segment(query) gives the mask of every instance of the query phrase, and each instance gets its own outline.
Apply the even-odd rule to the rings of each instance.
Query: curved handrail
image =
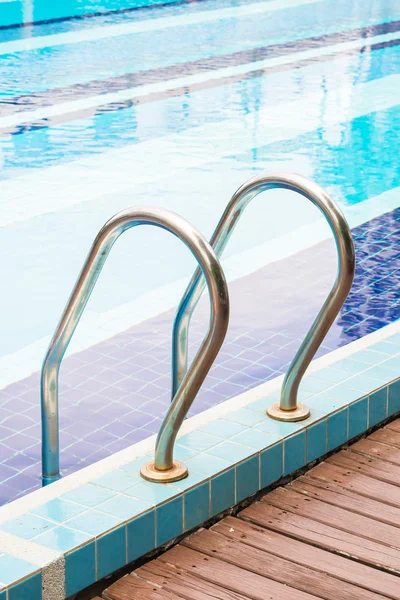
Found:
[[[354,276],[355,264],[355,251],[350,229],[344,216],[338,206],[320,186],[304,177],[296,174],[270,174],[266,173],[250,179],[235,192],[227,206],[212,236],[210,243],[219,258],[244,210],[251,200],[261,192],[276,188],[283,188],[300,193],[318,207],[325,217],[334,235],[338,256],[338,273],[333,287],[290,365],[282,387],[280,406],[281,411],[295,411],[297,406],[297,393],[301,379],[349,293]],[[178,390],[187,368],[188,331],[191,317],[204,288],[204,281],[198,268],[184,293],[176,314],[173,331],[172,395]],[[299,418],[307,417],[306,411]]]
[[[50,344],[43,363],[41,377],[42,447],[43,481],[45,485],[59,478],[58,379],[60,364],[99,275],[114,243],[123,232],[132,227],[143,224],[155,225],[172,233],[185,243],[197,260],[205,276],[210,294],[211,313],[209,330],[169,409],[161,427],[157,440],[154,465],[156,470],[167,471],[173,467],[173,448],[177,433],[186,415],[224,340],[229,320],[229,299],[225,277],[215,253],[200,232],[181,216],[161,208],[149,207],[137,207],[119,212],[105,224],[96,236]]]

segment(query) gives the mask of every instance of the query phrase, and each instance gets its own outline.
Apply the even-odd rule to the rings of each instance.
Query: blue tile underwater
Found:
[[[82,417],[80,403],[90,396],[95,406],[104,406],[108,415],[117,417],[106,435],[103,422],[95,423],[95,428],[103,428],[98,441],[85,441],[93,432],[86,426],[78,430],[86,449],[70,446],[62,456],[79,455],[79,465],[69,458],[70,467],[64,473],[69,473],[157,432],[159,425],[158,414],[169,405],[169,385],[166,366],[170,351],[168,335],[164,335],[166,321],[164,316],[134,327],[117,337],[67,359],[64,363],[67,390],[64,394],[65,409],[60,434],[69,436],[80,424],[73,421]],[[268,377],[280,374],[291,358],[305,331],[299,320],[306,321],[317,307],[317,298],[310,301],[310,288],[318,277],[310,268],[309,255],[315,251],[306,250],[293,257],[268,266],[231,285],[232,302],[237,306],[227,339],[214,367],[216,374],[197,396],[191,415],[258,385]],[[21,444],[31,445],[19,455],[18,471],[25,465],[29,465],[20,474],[13,466],[16,459],[6,448],[4,455],[0,452],[0,499],[5,501],[25,491],[39,487],[39,440],[27,434],[39,421],[37,398],[38,377],[35,375],[2,391],[0,397],[12,403],[19,415],[8,414],[2,421],[6,435],[2,437],[5,445],[22,430]],[[400,365],[398,359],[391,358],[400,348],[391,342],[382,342],[371,349],[360,352],[328,369],[326,374],[317,374],[305,381],[300,395],[308,405],[326,412],[334,407],[338,409],[358,397],[358,391],[350,387],[339,392],[330,386],[349,373],[350,385],[367,387],[376,383],[379,387],[389,371],[395,377]],[[381,312],[390,309],[398,300],[394,281],[379,295],[372,288],[376,266],[369,269],[358,267],[355,285],[338,318],[335,331],[329,332],[319,355],[354,340],[392,321],[393,315],[388,314],[383,324]],[[262,399],[222,420],[218,425],[208,424],[195,433],[178,439],[177,458],[186,461],[205,448],[210,455],[226,459],[220,444],[245,431],[246,427],[262,422],[264,409]],[[357,255],[375,253],[377,242],[382,245],[379,269],[384,274],[391,273],[400,267],[399,249],[400,239],[396,234],[400,217],[400,208],[354,229]],[[280,325],[261,326],[262,320],[253,327],[238,328],[235,322],[252,323],[254,314],[259,314],[259,304],[248,300],[248,293],[256,286],[262,296],[266,314],[277,314],[278,306],[269,307],[268,292],[273,281],[279,297],[281,283],[293,279],[301,264],[302,274],[295,305],[284,308],[293,314],[290,328]],[[138,474],[140,464],[134,460],[131,469],[127,465],[120,472],[96,481],[106,494],[125,492],[139,483]],[[101,377],[106,383],[129,360],[129,374],[122,373],[117,387],[114,383],[97,392],[76,383],[76,371],[84,373],[93,367],[93,356],[102,366]],[[96,506],[97,499],[89,486],[80,499],[73,492],[63,497],[67,500],[89,507]],[[207,307],[200,304],[192,325],[193,336],[201,336]],[[135,363],[149,371],[149,380],[160,377],[160,386],[155,388],[136,378]],[[317,246],[322,269],[320,281],[324,281],[324,263],[329,245],[322,243]],[[382,366],[372,367],[367,386],[364,377],[353,379],[357,374],[375,364],[377,356],[382,357]],[[131,343],[144,337],[159,350],[156,359],[139,342]],[[389,396],[390,411],[400,410],[400,403],[393,391]],[[310,386],[314,389],[323,389],[324,398],[308,399]],[[365,319],[353,324],[341,317],[349,313],[360,315]],[[141,392],[130,392],[128,408],[126,393],[140,382]],[[268,433],[280,436],[280,425],[270,426]],[[303,304],[307,314],[296,315],[297,307]],[[104,394],[112,394],[113,406],[107,407],[108,401]],[[28,406],[36,417],[28,419],[25,412]],[[224,368],[224,380],[219,381],[217,371],[220,375]],[[91,372],[85,385],[93,381]],[[144,393],[148,392],[148,399],[143,403]],[[150,413],[155,410],[158,416],[152,417]],[[127,410],[131,423],[126,421]],[[267,294],[264,303],[263,289]],[[260,431],[266,431],[263,423]]]

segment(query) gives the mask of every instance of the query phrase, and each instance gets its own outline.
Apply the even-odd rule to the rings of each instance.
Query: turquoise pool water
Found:
[[[247,2],[220,0],[165,2],[26,2],[0,2],[0,247],[2,262],[0,361],[0,462],[3,466],[1,497],[3,501],[37,486],[40,451],[37,374],[49,340],[95,234],[112,213],[135,204],[161,205],[184,215],[209,237],[232,192],[249,177],[265,170],[297,171],[318,181],[339,202],[355,232],[359,264],[353,294],[321,351],[326,352],[399,319],[397,272],[400,268],[398,225],[399,173],[400,5],[397,0],[276,0]],[[193,260],[171,236],[143,228],[119,240],[104,270],[71,346],[72,355],[65,369],[63,445],[67,472],[89,463],[158,431],[160,413],[169,401],[169,348],[172,313],[194,268]],[[225,252],[223,264],[232,287],[233,314],[228,343],[198,405],[199,411],[283,372],[335,275],[335,261],[328,242],[330,233],[313,206],[293,194],[280,192],[253,202]],[[196,333],[198,343],[203,330],[199,323]]]

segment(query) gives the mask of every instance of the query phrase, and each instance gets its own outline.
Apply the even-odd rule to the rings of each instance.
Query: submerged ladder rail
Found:
[[[340,208],[319,185],[300,175],[281,173],[267,173],[251,178],[235,192],[227,206],[212,236],[210,243],[219,258],[220,257],[246,207],[256,195],[264,191],[281,188],[297,192],[312,202],[323,214],[329,225],[334,237],[338,258],[338,269],[334,284],[330,292],[290,365],[283,382],[280,404],[267,409],[268,415],[279,420],[296,421],[309,417],[309,408],[297,404],[297,394],[301,379],[347,297],[353,282],[355,267],[355,252],[350,228]],[[186,373],[188,361],[188,335],[191,316],[201,296],[205,285],[200,270],[196,269],[178,307],[173,328],[172,375],[173,382],[172,395],[175,395]]]
[[[229,318],[229,299],[226,281],[220,264],[213,250],[200,232],[181,216],[161,208],[151,207],[136,207],[118,213],[106,223],[95,238],[50,344],[43,363],[41,375],[42,447],[42,476],[44,486],[60,478],[59,441],[59,418],[58,383],[60,364],[100,273],[114,243],[123,232],[135,226],[144,224],[157,226],[170,232],[184,242],[196,259],[208,285],[210,296],[210,325],[206,336],[202,343],[190,368],[185,375],[179,390],[169,408],[161,426],[156,443],[154,461],[142,467],[141,473],[144,478],[154,481],[171,481],[181,479],[187,475],[187,469],[185,465],[173,459],[173,448],[178,431],[222,344],[227,330]]]

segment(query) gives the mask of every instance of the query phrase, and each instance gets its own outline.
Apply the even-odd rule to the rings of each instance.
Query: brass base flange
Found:
[[[141,466],[140,473],[143,478],[148,481],[160,483],[166,483],[178,481],[183,479],[188,476],[188,469],[185,464],[179,461],[175,460],[173,462],[173,466],[171,469],[163,471],[155,469],[154,462],[155,461],[151,461]]]
[[[275,404],[268,407],[266,412],[269,417],[273,419],[281,421],[292,422],[301,421],[307,419],[310,415],[310,409],[306,406],[298,404],[295,410],[282,410],[279,404]]]

